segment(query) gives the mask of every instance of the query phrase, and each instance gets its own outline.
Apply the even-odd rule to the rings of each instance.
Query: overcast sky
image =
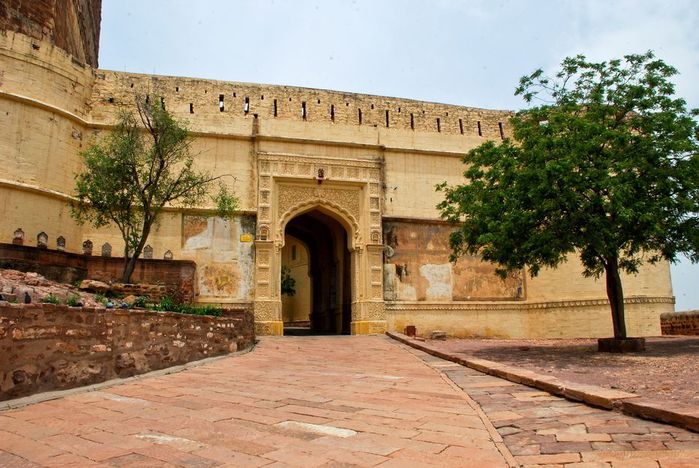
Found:
[[[521,109],[525,104],[512,93],[519,77],[540,67],[553,71],[564,57],[581,53],[597,61],[650,50],[681,71],[675,81],[677,94],[685,98],[691,107],[699,107],[699,5],[696,0],[649,1],[637,0],[540,0],[518,1],[494,0],[283,0],[103,0],[102,23],[99,60],[101,68],[134,72],[322,88],[497,109]],[[699,266],[683,262],[673,267],[673,285],[677,299],[676,310],[699,309]]]

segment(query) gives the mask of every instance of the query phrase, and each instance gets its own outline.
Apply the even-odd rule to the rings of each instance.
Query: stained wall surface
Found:
[[[64,50],[81,63],[97,68],[98,62],[98,52],[101,17],[101,0],[7,0],[0,3],[0,30],[17,31],[41,42],[45,42],[56,46]]]

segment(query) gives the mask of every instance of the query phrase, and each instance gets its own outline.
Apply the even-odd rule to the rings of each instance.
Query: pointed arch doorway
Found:
[[[297,317],[284,310],[284,303],[289,301],[282,292],[282,268],[291,256],[287,242],[297,244],[297,256],[304,250],[308,258],[305,273],[297,273],[295,280],[306,281],[309,300],[305,310],[308,332],[340,334],[346,333],[355,334],[383,333],[387,326],[383,297],[383,248],[381,230],[381,211],[380,162],[313,158],[296,155],[260,153],[258,164],[259,178],[258,183],[257,232],[255,243],[254,301],[253,308],[256,335],[281,335],[285,333],[285,322],[295,322]]]
[[[282,316],[284,323],[284,334],[351,334],[351,311],[352,297],[351,284],[352,258],[348,245],[348,233],[344,226],[332,215],[316,208],[296,216],[286,224],[284,246],[282,252]],[[290,278],[293,285],[293,295],[290,290],[285,291],[285,277]]]

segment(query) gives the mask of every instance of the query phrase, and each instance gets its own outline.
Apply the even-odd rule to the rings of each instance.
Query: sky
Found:
[[[690,107],[699,107],[699,3],[695,0],[373,0],[103,0],[99,63],[101,68],[123,71],[318,88],[406,98],[493,109],[520,109],[526,106],[513,92],[519,78],[539,68],[554,72],[564,57],[579,54],[600,61],[649,50],[681,72],[675,79],[677,95],[685,99]],[[699,309],[699,267],[684,260],[671,267],[677,310]]]

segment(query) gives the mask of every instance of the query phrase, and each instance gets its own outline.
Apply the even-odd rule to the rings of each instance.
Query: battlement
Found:
[[[163,104],[175,115],[195,124],[200,118],[209,124],[214,123],[224,126],[227,120],[253,118],[288,120],[300,122],[322,122],[328,124],[363,126],[419,132],[440,133],[500,140],[509,133],[508,120],[512,111],[491,110],[397,98],[298,87],[221,81],[192,78],[147,75],[98,70],[92,104],[94,120],[110,121],[120,106],[131,106],[135,95],[147,96],[151,99],[163,98]]]

